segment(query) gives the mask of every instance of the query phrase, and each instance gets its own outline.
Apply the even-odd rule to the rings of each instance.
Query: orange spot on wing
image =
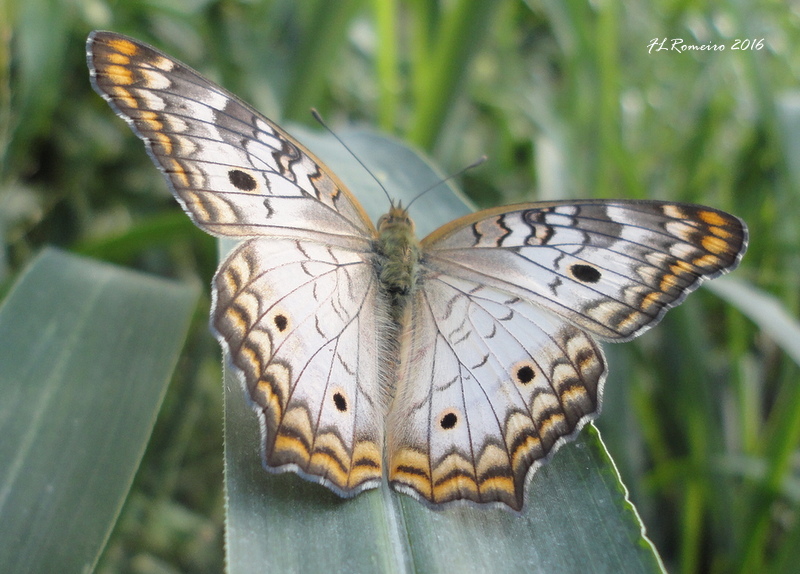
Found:
[[[342,469],[343,461],[328,453],[323,451],[317,451],[311,457],[309,465],[318,469],[315,471],[324,476],[341,488],[347,487],[348,482],[348,475],[347,471]]]
[[[224,281],[226,285],[226,292],[231,293],[237,293],[240,288],[240,284],[237,273],[233,272],[232,267],[230,267],[221,274],[221,277]]]
[[[181,164],[177,160],[173,159],[170,162],[169,173],[179,179],[180,184],[184,187],[189,187],[191,182],[189,178],[188,174]]]
[[[717,256],[710,254],[706,254],[694,260],[694,263],[700,267],[720,267],[720,260]]]
[[[107,91],[112,97],[121,104],[132,109],[138,109],[138,102],[127,89],[120,86],[112,86]]]
[[[716,226],[720,226],[724,225],[728,223],[726,219],[717,212],[707,211],[699,211],[698,216],[701,220],[709,225]]]
[[[639,320],[640,315],[641,314],[637,311],[632,312],[623,319],[619,321],[616,327],[619,331],[624,331],[628,329],[631,325],[636,326]]]
[[[543,421],[541,423],[539,427],[539,434],[544,435],[548,434],[557,426],[564,423],[565,419],[563,413],[555,413]]]
[[[670,266],[670,271],[676,275],[679,275],[683,273],[691,273],[694,269],[692,264],[682,260],[678,260]]]
[[[279,434],[276,438],[273,450],[276,452],[288,452],[297,454],[307,461],[309,458],[309,453],[303,441],[295,437],[283,434]]]
[[[232,323],[236,325],[236,328],[243,331],[247,329],[248,323],[247,319],[238,307],[231,306],[226,309],[225,314],[226,318]]]
[[[478,500],[479,488],[475,480],[470,477],[461,474],[457,474],[434,485],[433,490],[433,502],[454,500],[455,499],[461,499]]]
[[[422,475],[410,472],[404,467],[395,467],[391,481],[397,482],[410,487],[419,493],[425,498],[431,500],[431,494],[432,484],[428,475]]]
[[[515,485],[512,477],[506,476],[493,476],[481,481],[480,486],[481,491],[493,490],[513,494],[515,491]]]
[[[662,293],[657,291],[648,293],[641,301],[640,308],[644,311],[648,311],[651,307],[660,305],[661,301]]]
[[[130,65],[130,57],[124,54],[118,53],[108,53],[107,58],[108,62],[112,64],[126,65]]]
[[[374,443],[369,441],[363,441],[356,444],[353,453],[353,463],[348,483],[348,487],[353,488],[364,482],[380,478],[382,474],[381,454]]]
[[[396,453],[392,458],[392,468],[390,480],[399,482],[413,488],[426,498],[430,500],[430,494],[432,487],[428,457],[422,453],[413,449],[404,449]]]
[[[130,85],[134,83],[134,78],[131,70],[123,66],[117,65],[108,65],[102,72],[111,79],[115,84],[122,85]]]
[[[354,465],[377,468],[381,468],[381,452],[373,442],[369,441],[359,441],[354,448],[353,455]]]
[[[137,46],[133,43],[127,40],[119,38],[108,39],[108,44],[112,49],[117,51],[128,56],[132,56],[136,54],[139,50]]]
[[[276,419],[281,418],[283,411],[279,396],[273,390],[273,386],[271,382],[262,379],[258,381],[253,393],[253,400],[258,404],[265,409],[269,409]]]
[[[569,403],[569,402],[580,401],[588,396],[588,395],[584,387],[578,386],[572,386],[560,394],[561,401]]]
[[[173,150],[172,141],[169,136],[163,133],[157,132],[151,138],[152,142],[161,146],[162,152],[166,155],[172,154]]]
[[[523,465],[527,465],[527,455],[537,449],[541,449],[541,442],[539,438],[528,435],[523,442],[519,444],[512,454],[511,458],[512,468],[517,469]]]
[[[707,236],[702,239],[702,246],[708,251],[715,254],[719,255],[728,252],[728,244],[723,240],[717,237],[711,236]]]
[[[158,132],[162,130],[164,126],[160,120],[159,115],[155,112],[147,110],[143,110],[139,115],[139,119],[147,125],[147,127],[153,131]]]
[[[734,235],[722,227],[714,226],[710,226],[709,230],[712,234],[723,239],[728,239]]]

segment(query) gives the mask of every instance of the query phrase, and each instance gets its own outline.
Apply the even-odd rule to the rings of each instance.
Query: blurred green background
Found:
[[[800,4],[780,1],[688,2],[512,0],[236,1],[193,0],[136,2],[5,0],[0,6],[0,273],[3,290],[45,244],[170,277],[201,277],[207,285],[216,266],[216,242],[195,228],[180,210],[138,140],[90,88],[83,43],[91,29],[108,29],[132,35],[190,64],[278,121],[313,124],[307,109],[317,107],[333,127],[359,126],[392,134],[429,154],[449,174],[487,154],[488,161],[463,175],[459,183],[479,207],[554,198],[651,198],[704,203],[742,216],[751,230],[751,247],[734,277],[776,299],[750,298],[748,305],[727,302],[702,289],[644,337],[623,346],[607,346],[611,368],[600,428],[648,531],[669,570],[677,572],[792,572],[800,562],[799,477],[800,395],[796,332],[800,269]],[[216,572],[223,564],[222,417],[219,353],[206,327],[208,290],[126,507],[99,567],[102,572]],[[651,51],[650,42],[663,39],[726,47],[720,51]]]

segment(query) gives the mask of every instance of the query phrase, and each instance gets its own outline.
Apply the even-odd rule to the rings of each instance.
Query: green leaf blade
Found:
[[[143,453],[198,296],[198,286],[180,285],[47,249],[32,264],[0,309],[0,392],[4,398],[0,413],[0,462],[0,519],[5,533],[0,538],[0,564],[14,572],[88,572],[96,562],[123,503]]]

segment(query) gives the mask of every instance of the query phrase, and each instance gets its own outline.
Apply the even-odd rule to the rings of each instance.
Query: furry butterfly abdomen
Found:
[[[110,32],[93,32],[87,43],[89,65],[95,88],[132,127],[166,177],[172,192],[195,223],[211,234],[244,239],[220,266],[213,280],[212,327],[244,385],[261,423],[264,466],[270,471],[293,471],[346,497],[379,485],[385,473],[393,487],[435,506],[454,501],[503,504],[516,510],[523,507],[527,481],[543,461],[598,413],[607,366],[595,337],[613,341],[627,341],[651,327],[701,282],[736,268],[747,246],[747,229],[740,219],[710,207],[654,201],[596,200],[521,204],[477,212],[458,219],[417,241],[407,210],[394,205],[375,228],[354,196],[316,157],[269,119],[176,60],[138,41]]]

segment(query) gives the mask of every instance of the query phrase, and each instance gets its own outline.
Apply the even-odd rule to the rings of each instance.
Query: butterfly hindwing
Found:
[[[589,332],[610,340],[629,340],[658,322],[666,310],[678,304],[703,281],[733,269],[741,259],[747,244],[747,229],[741,220],[726,213],[703,206],[652,201],[589,200],[585,201],[526,204],[482,211],[458,219],[434,232],[422,242],[429,267],[445,273],[472,278],[542,306]]]
[[[480,503],[502,503],[518,510],[522,508],[527,480],[533,469],[598,411],[606,364],[601,350],[587,334],[564,322],[555,315],[501,291],[453,276],[425,274],[423,287],[411,304],[398,387],[387,427],[389,478],[395,487],[436,505],[459,499]]]
[[[329,172],[311,153],[279,127],[232,94],[209,81],[195,71],[152,47],[111,32],[93,32],[87,42],[87,57],[95,88],[144,141],[151,156],[167,178],[174,195],[199,227],[215,235],[232,236],[256,236],[277,232],[305,237],[312,233],[321,237],[350,235],[371,238],[375,232],[373,225],[361,207],[335,175]],[[310,220],[316,223],[295,229],[299,222]]]
[[[371,267],[365,260],[365,254],[308,241],[275,238],[269,241],[249,240],[240,245],[221,266],[214,279],[213,327],[244,381],[262,426],[262,452],[269,470],[294,470],[347,496],[377,485],[382,475],[384,396],[378,387],[381,377],[378,351],[387,320],[381,316],[380,293]]]

